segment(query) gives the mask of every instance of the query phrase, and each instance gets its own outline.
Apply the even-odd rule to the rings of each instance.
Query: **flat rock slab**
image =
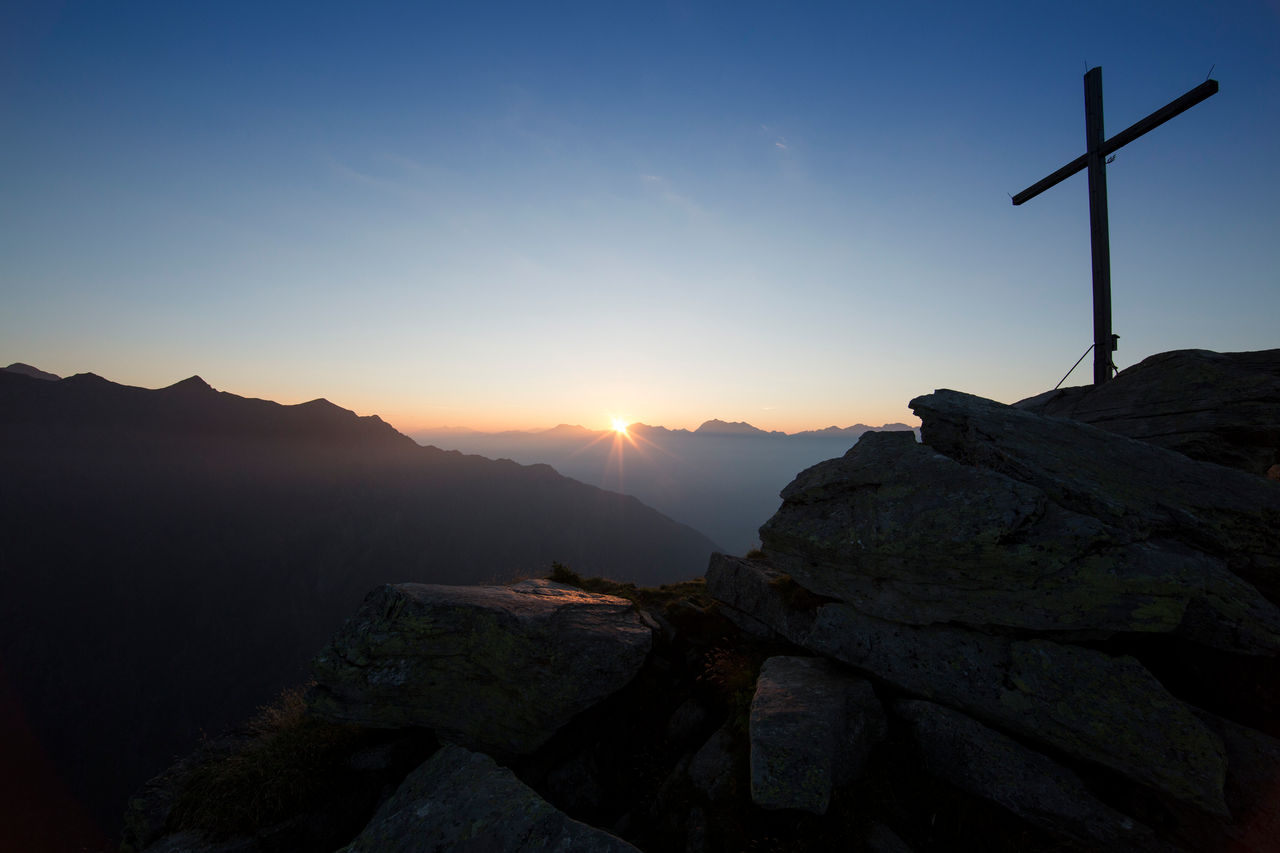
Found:
[[[1056,389],[1013,405],[1030,411],[1082,421],[1125,436],[1149,442],[1199,460],[1232,467],[1264,476],[1280,461],[1280,349],[1252,352],[1220,353],[1203,350],[1179,350],[1150,356],[1102,385]]]
[[[652,632],[630,602],[542,580],[531,580],[508,586],[387,585],[373,591],[312,664],[316,685],[307,698],[313,711],[329,719],[380,728],[430,727],[445,739],[505,753],[531,753],[574,716],[625,686],[640,669],[652,645]]]
[[[827,810],[833,788],[860,776],[871,748],[886,732],[885,714],[869,682],[819,658],[775,655],[764,662],[759,675],[749,717],[751,796],[756,805],[770,809],[796,809],[823,816]]]
[[[783,585],[757,562],[715,554],[707,573],[708,593],[731,608],[772,596],[775,604],[754,613],[792,643],[888,681],[914,695],[952,707],[1009,732],[1115,770],[1135,780],[1214,814],[1227,814],[1223,796],[1226,762],[1223,741],[1132,657],[1114,657],[1090,649],[1043,640],[1021,640],[950,626],[909,626],[871,617],[844,603],[822,603],[804,609],[782,602]]]
[[[1153,831],[1095,798],[1075,774],[1039,753],[961,713],[936,704],[919,700],[903,700],[892,705],[895,715],[906,720],[929,772],[972,794],[998,803],[1031,823],[1053,832],[1064,834],[1088,845],[1093,850],[1135,850],[1156,849]]]
[[[997,472],[1036,488],[1065,510],[1105,521],[1136,540],[1172,542],[1225,561],[1226,566],[1273,602],[1280,601],[1280,487],[1273,481],[1211,463],[1199,462],[1142,441],[1125,438],[1085,423],[1038,414],[956,391],[940,390],[909,402],[922,421],[922,439],[930,447],[963,464]]]
[[[585,853],[636,853],[635,847],[599,829],[575,821],[546,802],[507,769],[497,765],[491,757],[448,744],[406,778],[389,800],[382,806],[359,836],[340,853],[461,853],[465,851],[508,851],[512,853],[531,853],[547,851],[581,851]]]

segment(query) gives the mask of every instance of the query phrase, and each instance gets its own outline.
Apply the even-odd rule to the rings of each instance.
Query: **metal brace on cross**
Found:
[[[1104,139],[1101,67],[1093,67],[1084,76],[1087,152],[1011,198],[1013,205],[1019,205],[1087,167],[1092,257],[1094,334],[1094,384],[1101,384],[1112,377],[1112,353],[1116,347],[1116,340],[1111,331],[1111,310],[1109,236],[1105,169],[1108,157],[1123,146],[1216,93],[1218,81],[1210,79],[1109,139]]]

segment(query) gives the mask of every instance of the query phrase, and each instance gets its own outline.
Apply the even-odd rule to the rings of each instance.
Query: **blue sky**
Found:
[[[0,18],[0,359],[155,388],[197,373],[222,390],[296,403],[320,396],[409,430],[440,425],[525,428],[571,422],[601,429],[613,416],[681,428],[715,417],[781,430],[910,419],[907,399],[946,386],[1010,402],[1053,386],[1092,340],[1088,211],[1083,174],[1014,209],[1007,198],[1084,151],[1082,74],[1101,64],[1109,136],[1200,83],[1212,68],[1221,93],[1123,149],[1108,170],[1117,364],[1184,346],[1231,351],[1276,347],[1280,300],[1280,3],[659,3],[505,4],[8,2]],[[1072,382],[1090,381],[1088,359]]]

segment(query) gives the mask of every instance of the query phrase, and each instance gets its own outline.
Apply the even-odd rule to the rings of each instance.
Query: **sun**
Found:
[[[611,419],[612,430],[619,435],[626,435],[628,426],[627,422],[621,418],[615,417]]]

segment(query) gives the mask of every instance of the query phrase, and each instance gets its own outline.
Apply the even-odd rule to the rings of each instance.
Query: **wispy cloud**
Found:
[[[416,202],[437,202],[456,176],[448,170],[401,154],[388,152],[375,152],[366,157],[362,165],[356,166],[332,154],[321,154],[320,162],[334,178],[344,182]]]
[[[760,123],[758,136],[764,137],[772,141],[773,146],[778,150],[785,151],[792,149],[787,137],[779,133],[780,128],[775,125]]]
[[[703,217],[707,215],[706,210],[690,196],[676,191],[668,180],[660,176],[649,174],[640,175],[642,181],[656,188],[661,198],[665,201],[683,210],[689,215],[695,217]]]
[[[322,160],[325,167],[336,177],[344,181],[416,201],[426,200],[427,196],[421,188],[406,180],[403,175],[395,177],[373,174],[350,165],[331,155],[323,155]],[[405,164],[398,164],[402,172]]]

